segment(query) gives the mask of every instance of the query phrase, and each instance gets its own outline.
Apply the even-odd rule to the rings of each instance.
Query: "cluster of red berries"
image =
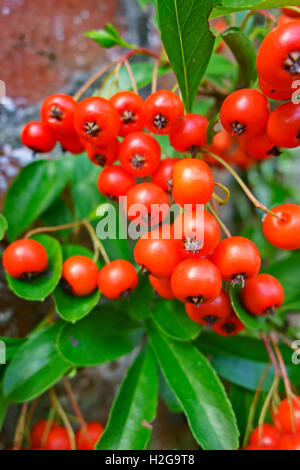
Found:
[[[249,444],[244,450],[300,450],[300,398],[299,396],[289,400],[286,398],[282,400],[276,410],[272,408],[273,425],[271,424],[265,423],[255,429],[250,436]]]
[[[37,422],[30,431],[30,444],[32,450],[71,450],[71,443],[69,434],[66,428],[58,424],[57,422],[45,419]],[[93,450],[96,444],[100,438],[104,430],[103,426],[97,422],[90,422],[83,427],[77,430],[75,434],[76,450]]]

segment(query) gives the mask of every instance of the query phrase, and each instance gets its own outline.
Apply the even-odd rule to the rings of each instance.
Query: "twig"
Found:
[[[128,60],[126,58],[123,62],[126,68],[132,85],[133,90],[137,95],[138,93],[138,89],[133,73],[130,65]]]
[[[102,257],[106,264],[110,263],[110,260],[103,245],[97,237],[93,227],[92,226],[85,218],[82,222],[82,223],[86,228],[88,231],[92,240],[94,247],[94,261],[96,262],[98,259],[98,254],[100,253]]]
[[[208,203],[207,206],[209,210],[214,217],[217,221],[226,235],[227,237],[231,237],[231,234],[229,230],[219,217],[215,211],[210,203]]]
[[[53,389],[50,389],[49,394],[50,392],[50,396],[53,406],[61,418],[68,433],[72,450],[76,449],[74,432],[68,418],[61,405]]]
[[[65,377],[63,380],[63,383],[68,395],[71,402],[76,415],[80,424],[82,428],[85,428],[87,424],[83,416],[77,403],[76,399],[69,383],[67,379]]]
[[[160,60],[157,60],[154,65],[153,72],[152,81],[151,92],[152,94],[157,91],[158,75],[158,67],[159,69]]]
[[[26,417],[26,415],[28,407],[28,402],[25,402],[22,406],[21,411],[16,428],[15,433],[13,447],[13,449],[20,449],[22,443],[24,432]]]

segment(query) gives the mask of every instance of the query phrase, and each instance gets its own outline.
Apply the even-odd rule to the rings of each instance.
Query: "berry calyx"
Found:
[[[24,126],[21,133],[21,140],[22,144],[30,148],[34,152],[41,153],[50,152],[54,147],[56,143],[56,139],[55,137],[47,125],[39,121],[31,121]]]
[[[231,282],[235,285],[243,284],[246,279],[256,276],[260,270],[261,262],[261,258],[258,250],[256,246],[253,242],[246,238],[238,236],[234,236],[223,240],[219,243],[211,258],[212,262],[217,266],[221,273],[223,280]]]
[[[232,309],[230,301],[227,294],[222,290],[219,296],[214,299],[215,300],[205,302],[198,306],[188,303],[185,306],[186,312],[191,319],[195,322],[202,325],[207,326],[211,326],[223,320],[228,318],[232,313]]]
[[[48,263],[48,255],[46,250],[42,244],[32,239],[23,239],[11,243],[4,251],[2,260],[5,271],[11,276],[15,278],[27,280],[29,281],[46,270]]]
[[[130,133],[127,137],[126,136],[120,145],[119,154],[119,159],[122,166],[128,173],[138,177],[143,177],[151,175],[160,165],[161,157],[161,150],[159,144],[151,135],[141,132]]]
[[[135,93],[131,91],[122,91],[113,95],[110,99],[110,101],[118,112],[120,116],[121,122],[121,126],[119,131],[119,135],[123,137],[133,132],[141,131],[144,126],[143,110],[144,106],[144,100],[140,96]]]
[[[184,107],[182,102],[176,94],[168,90],[161,90],[152,94],[145,100],[144,113],[145,127],[151,132],[155,134],[169,134],[175,126],[177,126],[182,118],[184,113]]]
[[[126,172],[124,169],[118,166],[109,166],[99,173],[98,182],[98,189],[100,193],[114,200],[118,200],[122,196],[126,196],[129,190],[137,184],[134,177]]]
[[[69,258],[64,262],[62,272],[62,287],[68,292],[74,295],[79,296],[85,296],[89,294],[94,291],[97,286],[98,268],[94,261],[86,256],[76,255]]]
[[[250,157],[256,160],[265,160],[274,156],[280,156],[281,152],[279,148],[270,139],[266,131],[263,132],[253,137],[249,138],[246,142],[246,150]]]
[[[220,116],[221,122],[226,131],[239,137],[241,136],[250,137],[261,132],[266,126],[270,112],[268,102],[265,96],[257,90],[249,89],[242,89],[232,93],[226,98],[221,107]]]
[[[126,297],[137,287],[138,283],[138,276],[136,271],[133,265],[129,262],[125,260],[119,259],[120,260],[115,260],[107,264],[100,270],[97,283],[99,289],[104,296],[112,300],[117,299],[121,297]]]
[[[118,156],[119,142],[117,138],[115,138],[103,146],[98,146],[90,143],[86,143],[86,150],[88,158],[95,164],[101,166],[108,166],[113,164],[117,160]]]
[[[204,302],[213,300],[220,295],[222,284],[221,276],[219,271],[213,263],[205,259],[186,259],[179,263],[174,270],[171,277],[171,287],[176,298],[181,301],[187,303],[191,303],[198,306]]]
[[[206,204],[211,199],[214,186],[214,180],[212,172],[208,165],[204,162],[200,160],[191,158],[187,158],[179,161],[173,166],[172,173],[172,182],[173,186],[172,195],[175,202],[183,207],[186,204]]]
[[[274,314],[277,308],[281,306],[284,300],[284,292],[281,283],[274,277],[268,274],[262,274],[247,280],[244,287],[241,292],[241,299],[243,304],[248,311],[254,315],[262,316],[263,315]]]
[[[263,224],[263,232],[265,237],[270,243],[278,248],[286,250],[295,250],[300,248],[300,206],[295,204],[283,204],[272,209],[272,212],[282,219],[279,219],[269,214],[264,217]]]
[[[212,330],[216,333],[221,336],[226,336],[228,337],[233,336],[241,332],[245,327],[245,326],[235,314],[236,313],[230,313],[232,314],[228,317],[220,321],[213,325],[212,326]]]

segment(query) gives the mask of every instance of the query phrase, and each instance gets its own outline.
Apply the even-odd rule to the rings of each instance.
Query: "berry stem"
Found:
[[[94,246],[94,261],[96,262],[98,259],[99,252],[106,264],[110,263],[110,260],[103,245],[97,236],[94,229],[90,223],[85,219],[81,222],[85,227],[89,233]]]
[[[224,199],[220,198],[217,194],[214,193],[214,196],[218,203],[222,205],[226,205],[230,198],[230,190],[224,185],[218,182],[215,182],[215,186],[219,187],[220,188],[224,191],[225,195]]]
[[[261,391],[264,382],[268,372],[270,366],[269,362],[264,369],[261,376],[256,390],[250,407],[245,434],[242,446],[243,448],[247,445],[249,438],[251,432],[253,428],[253,424],[256,408]]]
[[[280,220],[284,220],[281,217],[270,210],[256,199],[255,197],[247,186],[236,172],[229,164],[220,157],[210,152],[206,153],[215,159],[225,167],[231,174],[234,178],[257,209],[259,209],[268,214],[273,216]]]
[[[227,237],[231,237],[231,234],[229,230],[219,217],[215,211],[210,203],[209,204],[208,202],[207,207],[211,213],[217,221],[225,234],[226,234]]]
[[[157,91],[158,75],[158,69],[160,64],[160,60],[157,60],[154,65],[153,72],[152,81],[151,92],[152,94],[156,92]]]
[[[26,415],[28,407],[28,402],[25,402],[22,406],[20,415],[17,424],[15,432],[13,447],[13,449],[18,450],[19,450],[22,444],[23,437],[24,433],[26,417]]]
[[[279,380],[279,376],[276,374],[272,385],[268,393],[263,406],[260,414],[258,423],[259,427],[259,441],[261,441],[262,435],[262,426],[265,420],[265,417],[269,408],[272,398],[278,387]]]
[[[72,222],[67,224],[55,226],[44,227],[40,227],[32,230],[26,233],[24,237],[25,239],[29,238],[34,235],[39,233],[50,232],[54,232],[62,230],[64,230],[76,227],[82,224],[84,222],[80,221],[75,221],[77,222]]]
[[[138,93],[138,89],[134,76],[133,72],[128,60],[126,58],[123,62],[126,68],[132,85],[133,90],[137,95]]]
[[[74,410],[80,424],[82,428],[85,428],[87,425],[86,421],[85,421],[83,416],[81,412],[73,392],[69,383],[67,379],[65,377],[63,380],[64,386],[66,390],[73,407]]]
[[[261,331],[260,335],[263,341],[275,371],[275,375],[281,376],[279,375],[281,375],[279,366],[278,365],[277,361],[270,343],[269,339],[265,333]]]
[[[61,418],[68,433],[71,445],[71,450],[75,450],[76,449],[74,432],[71,425],[69,420],[60,403],[53,389],[50,389],[49,394],[50,392],[50,397],[54,408],[57,412],[57,413]]]
[[[277,20],[269,11],[265,10],[253,10],[249,12],[248,13],[244,18],[239,29],[244,30],[247,23],[249,19],[253,16],[258,13],[266,18],[268,22],[271,22],[275,24],[276,25],[277,24]]]

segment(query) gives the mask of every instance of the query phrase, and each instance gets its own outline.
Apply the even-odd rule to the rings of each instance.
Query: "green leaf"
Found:
[[[61,192],[65,185],[68,177],[68,172],[64,171],[60,171],[61,165],[59,161],[47,160],[38,160],[28,165],[22,169],[16,179],[9,188],[4,205],[4,214],[8,223],[8,229],[7,233],[10,240],[14,240],[30,225],[49,207]]]
[[[78,220],[88,217],[95,208],[106,200],[99,192],[97,188],[97,181],[100,171],[99,166],[95,165],[90,161],[85,153],[76,157],[75,160],[74,169],[72,179],[72,193],[75,209],[75,215]]]
[[[220,117],[220,113],[216,113],[210,120],[207,127],[206,133],[207,141],[208,145],[212,145],[214,136],[218,133],[217,132],[215,129],[216,124],[219,122]]]
[[[298,304],[300,297],[300,287],[299,283],[300,271],[300,251],[296,251],[280,260],[276,261],[266,268],[263,271],[274,276],[280,281],[284,289],[285,295],[285,300],[283,305],[280,310],[289,311],[290,308],[294,309],[293,305],[294,303]],[[291,303],[291,307],[287,306]]]
[[[182,413],[183,411],[181,406],[172,390],[165,379],[162,373],[160,373],[159,376],[159,391],[162,398],[166,405],[169,409],[171,411],[174,413]]]
[[[237,27],[231,27],[222,33],[222,37],[232,52],[239,66],[240,76],[238,82],[240,86],[246,88],[250,86],[255,80],[257,75],[256,70],[256,53],[252,43],[246,33],[241,30]]]
[[[215,17],[227,15],[236,12],[246,10],[250,10],[267,9],[283,7],[290,6],[298,6],[299,4],[298,0],[223,0],[218,3],[222,3],[222,7],[216,7],[213,11],[211,17]]]
[[[249,328],[256,330],[264,328],[266,320],[266,317],[261,317],[255,316],[247,312],[243,306],[240,301],[240,297],[241,287],[236,285],[236,287],[230,286],[230,293],[231,303],[234,310],[236,314],[244,325]]]
[[[79,366],[90,366],[97,365],[112,361],[132,351],[136,346],[140,338],[140,334],[137,330],[140,326],[126,315],[124,311],[120,310],[113,304],[96,307],[90,315],[86,318],[73,325],[69,324],[65,324],[61,331],[58,340],[58,348],[62,356],[74,365]]]
[[[23,338],[15,338],[0,336],[0,342],[3,342],[5,345],[5,359],[6,359],[5,363],[6,363],[10,360],[20,347],[26,340]],[[1,361],[0,364],[2,364]]]
[[[0,241],[4,238],[7,227],[8,227],[6,218],[0,213]]]
[[[150,316],[151,311],[154,307],[155,295],[151,286],[148,280],[148,277],[142,274],[139,274],[139,283],[137,289],[133,292],[132,292],[128,298],[121,301],[121,305],[122,305],[125,311],[127,311],[132,318],[137,320],[141,320],[146,318]]]
[[[74,323],[88,315],[97,304],[101,294],[99,290],[97,289],[90,294],[85,296],[77,296],[70,293],[63,289],[63,287],[59,284],[56,288],[53,294],[56,310],[60,317],[66,321]],[[78,245],[62,245],[63,259],[64,261],[72,256],[79,255],[87,256],[92,259],[94,254],[86,248]]]
[[[9,404],[9,399],[4,396],[2,388],[2,386],[0,383],[0,433],[6,416]]]
[[[84,36],[89,37],[102,47],[106,48],[110,48],[118,45],[126,48],[135,49],[138,47],[129,43],[123,39],[115,28],[109,23],[107,23],[104,30],[94,30],[84,33]]]
[[[237,69],[237,65],[222,55],[217,53],[213,53],[211,57],[205,73],[205,78],[214,83],[219,87],[226,88],[231,88],[234,80],[236,76]]]
[[[96,450],[144,450],[148,444],[151,434],[151,422],[155,419],[157,403],[158,385],[157,366],[152,352],[149,348],[145,348],[139,355],[130,367],[121,385],[113,404],[105,430],[96,446]]]
[[[175,0],[157,0],[157,10],[159,27],[163,44],[179,84],[187,112],[190,112],[201,80],[204,74],[213,50],[214,38],[208,27],[208,18],[211,12],[212,8],[218,4],[218,0],[187,0],[183,1]]]
[[[59,198],[54,201],[54,203],[41,215],[40,219],[43,225],[47,227],[52,226],[63,225],[72,222],[72,216],[70,208],[64,200]],[[56,231],[55,235],[63,240],[67,240],[70,233],[70,229],[65,229],[67,230]]]
[[[12,277],[6,273],[6,279],[11,290],[18,296],[27,300],[36,301],[44,301],[55,289],[61,277],[62,265],[62,254],[59,242],[54,238],[45,234],[37,234],[31,238],[42,244],[46,250],[48,255],[48,266],[44,273],[35,277],[30,281],[21,279],[17,279]]]
[[[56,349],[56,342],[58,333],[61,327],[60,322],[33,333],[28,339],[19,349],[12,359],[6,369],[3,382],[3,389],[5,396],[9,398],[12,402],[20,403],[31,400],[44,392],[57,382],[71,365],[63,360]]]
[[[161,299],[155,303],[155,307],[151,311],[151,317],[156,326],[161,330],[161,332],[173,339],[185,341],[190,341],[195,339],[201,332],[201,326],[191,320],[185,311],[184,306],[180,301],[169,301]]]
[[[196,342],[197,345],[203,353],[210,355],[211,363],[218,373],[225,379],[244,388],[255,391],[257,387],[262,374],[269,360],[268,354],[262,341],[257,339],[243,336],[237,336],[229,338],[219,336],[213,333],[203,333]],[[284,345],[280,343],[280,349],[285,362],[290,380],[296,385],[300,382],[299,367],[292,364],[292,357],[293,351]],[[274,371],[273,366],[270,366],[261,390],[268,391],[274,378]]]
[[[168,384],[172,388],[187,418],[191,430],[196,440],[204,449],[219,450],[237,449],[238,444],[238,431],[232,409],[221,382],[207,360],[192,343],[174,341],[163,335],[156,329],[152,323],[148,322],[147,327],[150,337],[150,341]]]

